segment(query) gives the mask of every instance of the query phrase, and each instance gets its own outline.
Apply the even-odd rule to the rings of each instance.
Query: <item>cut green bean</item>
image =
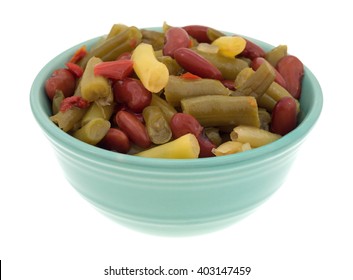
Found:
[[[196,47],[195,51],[200,55],[210,62],[212,64],[221,72],[224,79],[231,80],[235,80],[236,77],[241,70],[249,66],[247,62],[238,58],[228,57],[226,57],[218,53],[210,53],[199,51]]]
[[[88,53],[79,63],[84,69],[89,59],[95,56],[100,58],[104,61],[110,61],[114,60],[121,54],[126,52],[130,52],[141,42],[142,36],[141,31],[137,28],[132,26],[110,38],[105,40],[95,48],[88,52]]]
[[[256,127],[260,126],[257,103],[255,98],[250,96],[227,96],[217,95],[211,96],[202,96],[184,99],[181,101],[181,105],[183,112],[194,116],[200,123],[203,127],[218,126],[227,126],[248,125]]]
[[[152,99],[150,105],[159,107],[160,108],[169,124],[171,119],[177,112],[174,107],[170,105],[167,101],[156,94],[152,94]]]
[[[164,34],[163,32],[153,31],[154,30],[141,29],[142,37],[142,42],[149,44],[151,44],[153,48],[155,51],[160,50],[163,48],[164,44]]]
[[[107,40],[108,40],[128,29],[128,26],[123,24],[113,24],[113,25],[110,30],[110,31],[107,36],[106,39]]]
[[[52,105],[52,115],[54,115],[58,113],[60,109],[60,105],[63,100],[65,97],[62,91],[56,91],[56,92],[53,98]]]
[[[169,76],[168,82],[164,92],[167,102],[173,106],[176,107],[180,106],[180,101],[183,99],[197,96],[210,95],[222,95],[227,96],[232,92],[223,85],[220,81],[212,79],[185,79],[181,77],[175,76]]]
[[[243,143],[248,143],[254,148],[262,146],[270,143],[281,138],[281,135],[276,134],[262,129],[249,126],[242,126],[244,125],[235,127],[230,136],[232,140],[233,141],[237,141]]]
[[[222,36],[225,36],[225,34],[220,31],[217,30],[212,28],[208,28],[207,31],[207,37],[209,38],[210,42],[212,42],[218,38]]]
[[[278,101],[284,97],[292,97],[290,93],[284,88],[276,82],[272,82],[271,84],[263,95],[257,99],[258,105],[266,109],[271,113],[275,105]],[[237,88],[243,87],[246,81],[255,74],[255,71],[250,67],[242,70],[238,75],[235,81],[235,84]],[[244,91],[236,91],[230,95],[238,96],[245,95]],[[297,109],[299,113],[299,103],[296,99],[297,105]]]
[[[217,146],[219,146],[223,141],[221,136],[219,132],[219,128],[213,127],[208,127],[204,129],[206,135],[210,140],[211,142]]]
[[[59,126],[63,131],[68,132],[75,128],[75,127],[80,126],[81,121],[82,117],[86,114],[87,109],[83,109],[76,107],[74,107],[64,112],[60,111],[56,114],[50,117],[51,120]]]
[[[81,126],[83,126],[93,119],[100,118],[107,120],[109,120],[113,113],[114,108],[114,104],[113,103],[109,105],[103,106],[97,102],[93,102],[90,106],[87,111],[83,117],[81,121]]]
[[[261,65],[255,72],[255,73],[248,78],[243,84],[238,87],[235,94],[237,95],[252,96],[256,98],[257,99],[261,97],[266,91],[273,82],[275,78],[275,73],[272,66],[267,62],[265,62],[261,64]]]
[[[258,112],[260,121],[260,128],[268,131],[269,129],[269,125],[271,121],[271,114],[267,112],[267,110],[263,108],[259,108]]]
[[[100,141],[101,141],[108,131],[111,125],[110,122],[101,118],[97,118],[91,120],[79,129],[73,133],[73,136],[78,139],[88,144],[95,145]]]
[[[176,60],[169,56],[165,56],[161,55],[163,56],[157,56],[158,61],[159,61],[166,65],[168,69],[169,73],[169,75],[173,75],[177,76],[183,73],[183,69],[176,61]]]
[[[97,57],[92,57],[88,62],[82,77],[80,84],[81,96],[86,100],[90,102],[95,101],[101,98],[105,98],[109,97],[112,93],[111,87],[109,83],[108,79],[102,76],[96,76],[94,73],[94,66],[103,61]]]
[[[287,45],[279,45],[268,52],[266,53],[265,58],[273,67],[276,67],[277,64],[280,59],[287,55]]]
[[[157,106],[148,106],[144,108],[143,113],[143,118],[144,118],[148,134],[151,140],[154,144],[163,144],[167,142],[171,139],[172,135],[172,132],[168,123],[161,109]]]

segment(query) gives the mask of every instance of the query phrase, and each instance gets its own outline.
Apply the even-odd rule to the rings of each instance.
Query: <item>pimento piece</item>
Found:
[[[84,45],[78,49],[74,54],[69,61],[71,63],[75,63],[75,64],[79,62],[87,53],[87,50],[85,45]]]
[[[84,71],[82,67],[77,64],[70,62],[68,62],[65,64],[69,71],[74,74],[76,78],[78,78],[82,77]]]
[[[80,108],[83,109],[87,108],[90,104],[88,101],[79,96],[71,96],[64,99],[63,100],[60,105],[60,110],[61,112],[65,112],[70,109],[74,107]]]
[[[102,62],[97,64],[94,68],[94,73],[97,77],[99,75],[108,78],[116,80],[122,80],[128,77],[133,71],[133,61],[131,60],[125,60],[121,59],[121,60]]]
[[[193,80],[200,79],[202,78],[189,72],[185,72],[187,73],[182,73],[184,74],[180,75],[181,78]]]

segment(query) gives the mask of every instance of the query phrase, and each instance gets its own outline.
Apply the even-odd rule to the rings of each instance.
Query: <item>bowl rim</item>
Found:
[[[39,102],[40,95],[44,90],[44,83],[52,71],[59,67],[64,67],[63,61],[67,61],[72,54],[82,45],[90,45],[103,36],[99,36],[77,44],[59,54],[51,60],[39,71],[32,84],[30,91],[30,104],[32,113],[37,122],[51,142],[64,148],[70,153],[84,155],[91,155],[106,161],[140,166],[171,168],[180,168],[187,169],[189,168],[225,165],[247,162],[255,158],[265,158],[265,156],[272,153],[276,156],[280,156],[284,151],[293,149],[301,143],[317,121],[321,113],[323,105],[323,97],[321,87],[317,79],[311,71],[304,64],[304,79],[309,79],[312,87],[313,101],[315,105],[310,107],[301,123],[292,131],[275,142],[247,151],[240,153],[219,157],[191,159],[167,159],[139,157],[132,155],[118,153],[110,151],[94,146],[85,143],[64,132],[53,123]],[[265,42],[247,36],[243,36],[265,48],[272,48],[273,46]],[[160,27],[151,27],[145,29],[160,30]],[[225,32],[227,34],[233,34],[235,33]]]

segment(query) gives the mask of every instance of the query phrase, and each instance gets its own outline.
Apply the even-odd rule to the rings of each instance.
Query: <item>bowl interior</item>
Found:
[[[180,168],[188,168],[191,166],[199,165],[203,166],[211,164],[227,164],[230,162],[234,162],[246,160],[272,152],[277,149],[282,149],[300,142],[307,134],[311,129],[317,120],[322,110],[323,99],[321,89],[317,80],[311,71],[305,66],[305,74],[303,80],[301,100],[300,98],[301,109],[298,120],[299,124],[297,128],[279,140],[265,146],[238,154],[225,157],[206,158],[193,160],[175,160],[159,159],[143,158],[122,154],[118,154],[95,147],[82,142],[61,131],[57,126],[50,121],[49,117],[51,114],[51,105],[44,91],[44,85],[45,81],[55,69],[65,66],[65,63],[80,46],[85,45],[89,47],[95,43],[100,37],[97,37],[77,45],[63,52],[46,64],[37,76],[32,86],[30,96],[31,109],[36,120],[50,139],[66,145],[68,149],[75,149],[82,150],[86,153],[98,154],[102,157],[114,160],[120,159],[131,164],[143,165],[148,164],[156,167],[170,165],[174,168],[176,166]],[[267,43],[251,38],[246,37],[258,44],[266,50],[270,50],[273,46]],[[150,28],[156,30],[160,30],[160,28]]]

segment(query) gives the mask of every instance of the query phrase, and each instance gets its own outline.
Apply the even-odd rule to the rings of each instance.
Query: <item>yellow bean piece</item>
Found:
[[[248,143],[254,148],[262,146],[270,143],[281,138],[281,136],[277,134],[258,128],[250,126],[247,126],[241,125],[234,128],[230,135],[231,140],[233,141],[237,141],[243,143]]]
[[[212,152],[214,155],[219,156],[223,156],[237,153],[252,149],[251,148],[251,145],[248,143],[244,143],[233,141],[228,141],[226,142],[225,142],[216,148],[213,149]]]
[[[160,92],[168,83],[169,73],[168,69],[166,65],[158,61],[155,56],[154,51],[152,45],[144,43],[140,43],[135,49],[132,54],[132,59],[134,63],[133,68],[135,72],[141,81],[145,88],[151,92],[156,93]]]
[[[154,158],[177,159],[191,159],[198,158],[200,151],[200,147],[196,137],[190,133],[182,136],[172,141],[155,147],[141,152],[134,155],[138,156]]]
[[[221,36],[212,42],[212,45],[218,46],[220,54],[225,56],[228,57],[234,57],[241,53],[245,48],[246,44],[246,42],[244,38],[237,36]]]

